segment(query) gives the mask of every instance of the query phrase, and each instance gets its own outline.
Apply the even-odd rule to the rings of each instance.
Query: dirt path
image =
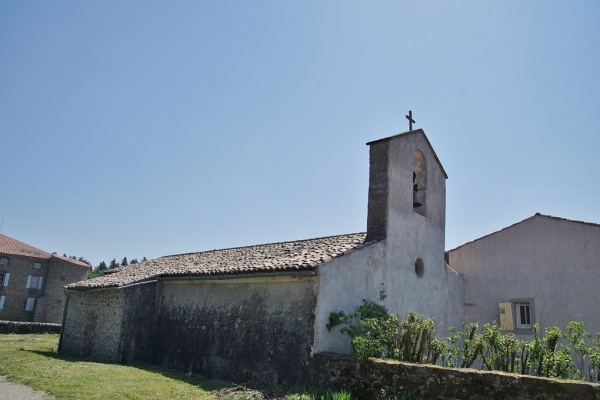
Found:
[[[50,400],[55,398],[43,392],[35,390],[25,385],[6,381],[6,379],[4,376],[0,376],[0,391],[2,399],[19,400]]]

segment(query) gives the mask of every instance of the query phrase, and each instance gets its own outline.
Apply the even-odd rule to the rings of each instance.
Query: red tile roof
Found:
[[[51,254],[49,253],[9,237],[3,234],[0,234],[0,253],[10,255],[30,257],[42,259],[49,259],[53,257],[81,266],[90,267],[89,265],[83,262],[66,257],[60,256],[56,254]]]
[[[21,256],[33,257],[45,259],[49,259],[51,256],[51,254],[19,241],[2,234],[0,234],[0,253]]]

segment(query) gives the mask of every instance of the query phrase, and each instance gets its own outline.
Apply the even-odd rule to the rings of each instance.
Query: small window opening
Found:
[[[528,303],[515,303],[516,315],[516,323],[517,329],[531,329],[532,327],[531,321],[530,304]]]
[[[413,210],[421,215],[425,216],[426,210],[426,201],[427,179],[427,169],[426,160],[423,154],[420,150],[415,150],[413,154],[413,172],[412,176],[413,196]]]
[[[417,258],[417,259],[415,262],[415,272],[416,274],[419,278],[423,276],[424,274],[424,263],[422,259],[421,258]]]
[[[41,263],[37,262],[35,262],[33,266],[34,269],[41,269],[42,266]]]
[[[0,265],[6,266],[8,265],[8,261],[10,261],[6,258],[0,258]]]
[[[26,302],[25,311],[34,311],[36,299],[32,297],[28,297]]]
[[[10,273],[6,272],[0,272],[0,286],[4,286],[4,287],[8,286],[9,279],[10,277]]]

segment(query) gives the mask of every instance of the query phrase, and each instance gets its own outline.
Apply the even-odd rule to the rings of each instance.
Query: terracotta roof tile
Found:
[[[271,273],[291,271],[313,270],[320,264],[349,253],[372,243],[364,243],[366,233],[357,233],[312,239],[250,246],[167,256],[138,263],[112,270],[107,275],[93,279],[76,283],[66,286],[67,289],[84,290],[99,288],[117,287],[160,277],[194,277],[262,273]]]
[[[73,264],[90,268],[90,266],[83,262],[66,257],[60,256],[56,254],[51,254],[19,241],[2,234],[0,234],[0,253],[12,255],[30,257],[42,259],[58,258]]]
[[[34,257],[44,259],[49,259],[51,256],[51,254],[19,241],[9,237],[3,234],[0,234],[0,253],[21,256]]]

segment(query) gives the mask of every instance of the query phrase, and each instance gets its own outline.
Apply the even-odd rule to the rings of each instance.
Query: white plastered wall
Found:
[[[439,325],[438,336],[445,336],[448,326],[462,326],[464,295],[463,277],[447,266],[444,260],[445,230],[445,176],[429,147],[423,134],[411,134],[390,139],[388,176],[389,184],[387,223],[387,237],[377,243],[321,265],[319,269],[319,286],[316,311],[314,352],[332,351],[346,353],[350,351],[348,337],[340,334],[338,328],[329,333],[326,328],[331,312],[343,311],[347,313],[353,313],[364,299],[379,302],[401,318],[412,309],[428,317],[434,317]],[[424,216],[413,211],[413,153],[417,148],[425,155],[427,162],[427,211]],[[424,273],[420,278],[415,272],[415,261],[420,257],[424,263]],[[380,301],[381,293],[385,294],[385,299]]]
[[[569,321],[584,322],[587,330],[594,332],[600,331],[600,314],[597,309],[600,299],[600,226],[538,215],[488,236],[466,244],[449,252],[449,264],[465,275],[466,318],[469,322],[488,323],[499,320],[499,303],[517,299],[533,299],[534,319],[540,326],[542,333],[546,327],[559,326],[562,330]],[[522,335],[528,339],[532,335]]]

